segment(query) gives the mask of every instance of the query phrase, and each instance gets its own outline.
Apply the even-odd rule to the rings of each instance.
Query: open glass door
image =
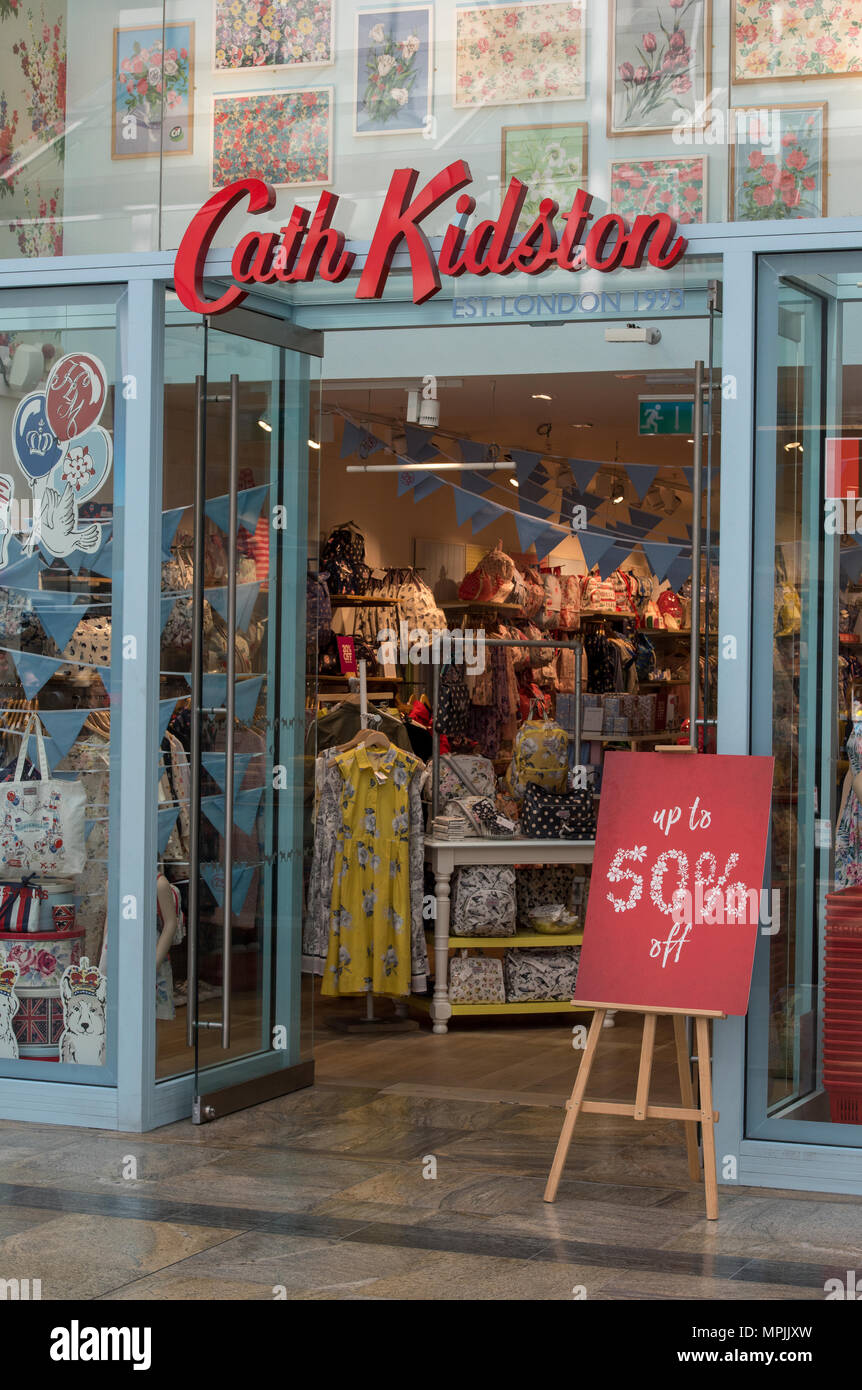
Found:
[[[162,763],[160,770],[160,943],[165,944],[177,898],[189,929],[183,944],[182,925],[157,957],[157,1075],[194,1070],[194,1121],[202,1122],[311,1083],[311,1019],[302,1014],[300,990],[306,563],[308,517],[316,511],[316,458],[310,447],[323,338],[266,315],[238,309],[211,326],[187,321],[166,328],[165,523],[163,530]]]

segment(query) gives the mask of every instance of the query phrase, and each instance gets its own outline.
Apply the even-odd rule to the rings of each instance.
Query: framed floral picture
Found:
[[[553,198],[563,211],[568,211],[579,188],[586,188],[588,167],[588,123],[557,123],[503,127],[501,173],[504,190],[513,176],[528,185],[529,193],[523,209],[522,220],[532,223],[538,215],[540,202],[545,198]]]
[[[335,60],[334,37],[334,0],[214,0],[214,59],[216,72],[256,68],[272,69],[331,65]]]
[[[238,178],[255,176],[277,187],[296,187],[322,185],[331,182],[333,88],[326,87],[306,90],[271,90],[213,96],[212,187],[220,187]]]
[[[642,213],[665,212],[680,223],[690,224],[706,222],[706,186],[707,160],[702,156],[676,158],[613,160],[610,166],[610,210],[621,215],[629,222]]]
[[[472,107],[583,99],[586,94],[586,0],[527,0],[523,3],[502,3],[456,8],[455,87],[454,107]]]
[[[114,71],[112,137],[112,159],[191,154],[193,147],[194,23],[187,22],[159,25],[113,28]]]
[[[841,4],[831,0],[782,0],[781,4],[764,4],[757,0],[733,0],[732,74],[734,84],[772,80],[794,80],[862,74],[862,11],[857,0]]]
[[[738,135],[730,146],[730,198],[729,219],[735,221],[793,219],[826,216],[827,146],[826,102],[774,107],[769,110],[736,108],[729,112],[731,127]],[[760,140],[757,121],[769,117],[769,129],[764,128]],[[746,132],[745,140],[740,139],[740,132]]]
[[[431,114],[433,55],[431,6],[400,6],[389,8],[359,11],[356,16],[355,64],[354,134],[358,136],[417,134],[428,129]]]
[[[701,126],[710,88],[711,0],[656,0],[651,6],[639,0],[611,0],[607,127],[609,136],[670,132],[681,126]]]

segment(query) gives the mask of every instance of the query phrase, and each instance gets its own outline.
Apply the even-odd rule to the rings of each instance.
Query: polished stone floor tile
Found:
[[[160,1285],[163,1291],[155,1295],[165,1298],[182,1298],[184,1294],[170,1291],[172,1287],[187,1287],[189,1281],[213,1281],[257,1289],[260,1296],[274,1299],[282,1289],[290,1296],[312,1293],[335,1299],[362,1292],[375,1280],[386,1277],[398,1278],[428,1262],[443,1258],[435,1252],[268,1233],[254,1232],[236,1237],[227,1244],[188,1258],[182,1264],[146,1282],[150,1289]]]
[[[364,1298],[393,1301],[570,1301],[593,1297],[614,1272],[572,1264],[549,1265],[517,1258],[478,1256],[454,1253],[433,1258],[413,1269],[377,1279],[362,1291]],[[320,1299],[333,1296],[323,1290],[298,1297]]]
[[[804,1203],[775,1197],[764,1192],[760,1195],[737,1196],[729,1201],[720,1196],[720,1220],[693,1225],[689,1231],[672,1242],[678,1249],[711,1250],[772,1260],[781,1259],[809,1263],[831,1260],[847,1261],[847,1269],[862,1259],[862,1202],[855,1205],[832,1203],[825,1194],[818,1203]]]
[[[302,1135],[290,1137],[287,1141],[292,1150],[320,1153],[348,1153],[352,1156],[375,1156],[385,1160],[420,1158],[426,1154],[441,1151],[448,1144],[462,1136],[461,1129],[440,1129],[420,1124],[387,1122],[380,1117],[372,1119],[360,1118],[361,1112],[354,1112],[343,1120],[320,1126],[307,1127]]]
[[[162,1182],[170,1176],[187,1174],[201,1164],[208,1163],[229,1150],[213,1149],[206,1152],[191,1151],[167,1144],[139,1143],[139,1136],[121,1137],[90,1131],[74,1140],[49,1147],[37,1153],[0,1160],[0,1182],[67,1188],[90,1191],[135,1189],[160,1195]]]
[[[235,1233],[230,1230],[82,1215],[65,1215],[41,1223],[27,1230],[0,1238],[0,1265],[5,1277],[41,1278],[43,1300],[93,1298],[144,1274],[171,1266],[206,1248],[231,1239]]]
[[[720,1279],[656,1271],[645,1272],[628,1270],[624,1273],[615,1275],[602,1287],[599,1296],[602,1300],[672,1300],[708,1302],[713,1301],[787,1301],[823,1299],[822,1290],[789,1286],[778,1283],[742,1283],[735,1279]],[[704,1323],[704,1317],[693,1309],[693,1323]],[[710,1349],[720,1344],[709,1342]]]
[[[605,1243],[610,1246],[637,1246],[646,1249],[659,1249],[665,1245],[676,1246],[678,1237],[691,1229],[692,1215],[624,1202],[596,1202],[587,1197],[566,1196],[550,1205],[533,1194],[505,1213],[478,1217],[446,1210],[439,1219],[456,1221],[466,1229],[474,1229],[536,1239],[547,1245],[574,1240]]]

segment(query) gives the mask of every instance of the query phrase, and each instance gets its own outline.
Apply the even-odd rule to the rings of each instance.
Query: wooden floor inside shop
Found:
[[[464,1099],[510,1100],[517,1103],[559,1105],[570,1094],[580,1054],[573,1049],[572,1027],[589,1025],[591,1013],[481,1019],[458,1017],[446,1035],[434,1035],[427,1017],[420,1018],[418,1031],[385,1033],[374,1027],[364,1032],[365,999],[322,999],[316,985],[314,1001],[314,1042],[315,1074],[317,1083],[395,1088],[403,1094],[447,1095],[457,1092]],[[589,1086],[590,1096],[633,1100],[643,1022],[640,1016],[617,1014],[614,1028],[604,1028]],[[658,1023],[651,1097],[657,1102],[679,1102],[679,1087],[671,1021],[662,1017]],[[394,1014],[393,1003],[375,1000],[375,1012],[382,1020]],[[359,1029],[347,1032],[343,1023],[352,1017]]]

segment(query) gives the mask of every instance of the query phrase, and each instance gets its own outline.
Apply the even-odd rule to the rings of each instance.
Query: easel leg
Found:
[[[718,1218],[718,1197],[711,1072],[708,1020],[703,1017],[696,1017],[696,1030],[699,1073],[704,1176],[707,1219],[714,1220]]]
[[[603,1009],[596,1009],[591,1023],[586,1046],[578,1071],[570,1099],[566,1104],[566,1112],[544,1195],[544,1202],[554,1202],[572,1138],[573,1131],[584,1095],[605,1017],[607,1011]]]
[[[646,1112],[649,1100],[649,1091],[653,1061],[657,1019],[655,1014],[645,1014],[634,1111],[634,1120],[643,1121],[646,1117]]]
[[[695,1101],[687,1035],[684,1016],[674,1014],[673,1019],[674,1032],[682,1107],[694,1109]],[[685,1121],[683,1125],[684,1129],[689,1174],[693,1181],[700,1181],[701,1173],[697,1137],[697,1121]]]

